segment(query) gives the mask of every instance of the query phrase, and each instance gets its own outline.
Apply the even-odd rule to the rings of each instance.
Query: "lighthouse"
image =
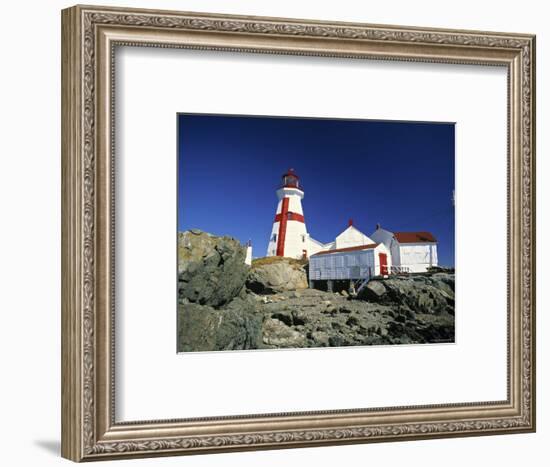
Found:
[[[282,175],[282,181],[281,185],[276,192],[278,199],[278,203],[277,208],[267,252],[267,256],[276,256],[296,258],[303,258],[308,256],[309,237],[307,231],[301,203],[304,196],[304,192],[301,186],[299,177],[292,168]]]

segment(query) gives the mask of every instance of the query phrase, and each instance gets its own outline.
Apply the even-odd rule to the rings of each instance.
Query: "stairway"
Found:
[[[367,276],[359,279],[354,282],[353,287],[355,290],[355,294],[353,295],[357,296],[363,288],[367,285],[370,280],[372,276],[372,273],[370,268],[369,267]]]

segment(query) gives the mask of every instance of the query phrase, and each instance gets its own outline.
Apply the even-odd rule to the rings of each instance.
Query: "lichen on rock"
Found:
[[[284,258],[272,257],[276,259],[268,258],[272,261],[255,261],[252,265],[246,281],[246,287],[250,290],[256,293],[269,294],[286,291],[293,291],[308,288],[308,283],[306,271],[301,262],[288,258]]]
[[[193,303],[215,307],[220,307],[228,303],[243,290],[249,269],[245,262],[246,249],[237,240],[230,237],[219,237],[197,230],[192,230],[178,233],[178,295],[180,300],[186,299]]]

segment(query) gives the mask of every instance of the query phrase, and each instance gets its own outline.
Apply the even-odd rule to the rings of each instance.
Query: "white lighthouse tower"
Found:
[[[296,258],[302,258],[308,256],[309,237],[307,231],[301,201],[304,196],[304,192],[300,185],[300,181],[298,176],[291,167],[282,177],[282,183],[280,187],[276,192],[279,199],[267,252],[267,256],[276,256]]]

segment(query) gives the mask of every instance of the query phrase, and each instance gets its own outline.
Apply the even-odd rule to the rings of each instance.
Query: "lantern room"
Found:
[[[295,172],[293,168],[290,168],[286,173],[282,175],[282,187],[285,188],[295,188],[299,189],[303,191],[300,185],[299,177]]]

